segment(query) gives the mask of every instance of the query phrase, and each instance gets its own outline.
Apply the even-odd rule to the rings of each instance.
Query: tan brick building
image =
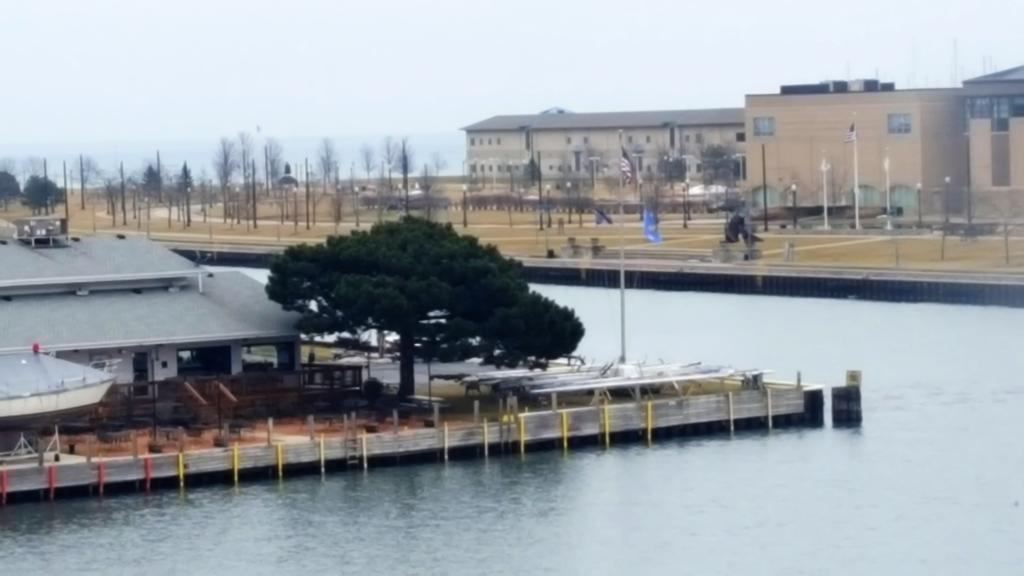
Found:
[[[963,214],[970,210],[981,217],[996,214],[1009,199],[1016,199],[1024,213],[1024,66],[965,81],[962,87],[898,90],[895,85],[874,80],[820,82],[816,84],[783,86],[777,94],[747,95],[744,109],[727,109],[575,114],[556,109],[537,115],[497,116],[466,127],[466,172],[476,180],[498,182],[522,173],[528,159],[539,157],[545,180],[596,173],[596,178],[617,177],[620,130],[623,143],[644,176],[658,171],[659,159],[683,159],[692,182],[700,180],[702,150],[713,144],[724,145],[736,162],[735,186],[760,206],[765,183],[769,206],[792,203],[794,189],[799,205],[820,205],[827,186],[830,205],[853,205],[854,171],[854,144],[846,142],[851,126],[856,126],[861,206],[885,207],[887,180],[892,204],[909,217],[917,212]]]
[[[687,165],[691,174],[699,173],[701,152],[709,145],[722,145],[734,155],[742,155],[744,144],[743,109],[727,109],[597,113],[574,113],[555,108],[540,114],[496,116],[463,128],[466,133],[466,173],[472,179],[501,189],[524,174],[530,158],[538,162],[544,179],[550,182],[571,178],[599,180],[618,177],[618,162],[625,147],[641,175],[648,177],[658,171],[659,161],[672,160]]]

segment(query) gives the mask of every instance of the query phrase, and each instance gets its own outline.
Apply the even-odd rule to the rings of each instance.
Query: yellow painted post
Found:
[[[368,465],[367,442],[367,435],[364,429],[361,436],[361,442],[363,461],[363,465],[364,471],[368,470]]]
[[[319,447],[320,467],[321,475],[324,476],[325,474],[325,437],[322,432],[319,438]]]
[[[562,435],[563,451],[567,452],[569,447],[568,440],[568,412],[564,410],[561,413],[561,423]]]
[[[521,413],[518,417],[519,430],[520,450],[521,457],[525,455],[526,436],[525,435],[525,418]]]
[[[483,418],[483,449],[484,457],[487,458],[489,457],[489,439],[488,422],[486,418]]]
[[[177,461],[177,467],[179,482],[179,488],[184,490],[185,486],[185,470],[184,453],[179,451]]]
[[[603,416],[604,428],[605,444],[606,448],[610,447],[610,428],[609,409],[607,399],[603,405]]]
[[[233,479],[236,486],[239,484],[239,447],[237,441],[233,446],[232,453],[232,457]]]
[[[276,446],[276,459],[277,465],[278,479],[283,479],[284,451],[284,447],[283,443],[278,443]]]
[[[448,463],[449,457],[448,451],[449,441],[449,436],[448,423],[444,421],[443,428],[443,447],[444,461]]]
[[[652,445],[653,433],[653,402],[649,400],[647,403],[646,422],[646,437],[648,445]]]

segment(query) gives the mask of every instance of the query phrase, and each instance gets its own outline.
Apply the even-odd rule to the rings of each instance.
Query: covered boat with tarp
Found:
[[[115,376],[102,369],[80,365],[37,352],[25,354],[0,355],[0,428],[10,429],[53,424],[88,413],[100,402],[114,382]]]

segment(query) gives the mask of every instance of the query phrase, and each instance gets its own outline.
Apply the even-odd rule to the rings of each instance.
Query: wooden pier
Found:
[[[35,463],[0,467],[0,502],[53,499],[88,494],[101,496],[112,489],[148,491],[160,487],[186,488],[191,485],[213,481],[238,483],[250,477],[281,477],[298,472],[313,473],[342,468],[368,469],[374,465],[449,458],[486,457],[501,454],[522,454],[535,449],[566,449],[587,442],[610,447],[617,442],[652,442],[658,437],[681,433],[729,433],[739,429],[823,425],[824,391],[820,387],[768,386],[763,389],[604,404],[595,406],[502,413],[497,421],[442,422],[436,427],[367,433],[364,428],[351,427],[346,435],[311,435],[306,439],[277,442],[268,435],[268,442],[171,453],[92,459],[88,461]]]

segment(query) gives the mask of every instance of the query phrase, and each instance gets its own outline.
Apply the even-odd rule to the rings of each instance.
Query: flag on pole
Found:
[[[658,229],[657,221],[653,212],[645,208],[643,212],[643,228],[644,234],[648,241],[652,243],[657,244],[662,242],[662,237]]]
[[[595,208],[595,225],[607,224],[612,225],[613,221],[610,217],[605,211],[600,208]]]
[[[856,127],[854,122],[850,127],[848,133],[846,134],[845,141],[847,143],[852,143],[857,142],[857,132]]]
[[[626,184],[630,184],[633,179],[633,166],[629,156],[625,148],[623,147],[620,149],[622,150],[620,162],[620,172],[623,179]]]

